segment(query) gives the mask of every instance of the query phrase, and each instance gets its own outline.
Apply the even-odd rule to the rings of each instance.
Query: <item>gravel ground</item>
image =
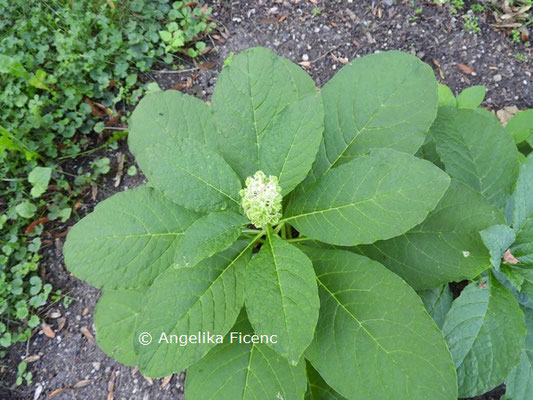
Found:
[[[321,87],[346,61],[373,52],[395,49],[412,52],[432,66],[440,80],[450,86],[455,93],[471,85],[484,84],[487,88],[487,96],[483,106],[493,110],[515,105],[520,109],[533,107],[532,64],[518,61],[514,56],[518,52],[532,56],[531,50],[514,44],[488,26],[490,21],[480,20],[481,33],[475,35],[463,32],[461,20],[451,17],[447,9],[416,1],[415,5],[397,0],[398,5],[386,6],[385,2],[358,0],[223,1],[212,1],[215,17],[220,27],[226,27],[212,41],[213,51],[206,56],[204,68],[196,69],[193,64],[182,73],[164,73],[152,71],[147,78],[157,80],[162,88],[177,88],[208,101],[223,61],[232,52],[238,52],[252,46],[261,45],[272,49],[291,60],[302,64]],[[45,319],[55,333],[55,338],[49,338],[40,331],[35,332],[28,346],[12,347],[4,374],[0,376],[5,386],[0,389],[0,399],[71,399],[88,400],[111,399],[119,400],[183,399],[183,374],[175,375],[168,381],[161,379],[151,381],[132,368],[124,367],[108,357],[99,349],[93,338],[92,315],[99,291],[69,275],[64,267],[61,249],[65,227],[53,230],[49,246],[45,249],[42,267],[49,282],[75,300],[69,308],[54,304],[47,310]],[[78,212],[83,215],[91,210],[96,203],[116,192],[143,184],[144,178],[140,175],[133,177],[125,175],[118,187],[114,187],[118,154],[128,152],[123,143],[118,151],[108,153],[114,167],[105,180],[101,182],[95,200],[88,194]],[[13,381],[12,370],[22,358],[32,355],[40,358],[28,365],[34,376],[33,385],[12,390],[7,388]],[[491,400],[499,399],[503,392],[503,387],[477,399]],[[422,13],[414,20],[415,10],[422,6]],[[462,71],[456,64],[465,64]]]

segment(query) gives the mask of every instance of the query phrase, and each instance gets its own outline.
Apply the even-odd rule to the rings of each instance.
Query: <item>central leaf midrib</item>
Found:
[[[284,296],[279,273],[278,263],[276,259],[276,254],[275,254],[271,235],[269,230],[267,232],[269,240],[269,244],[272,254],[272,256],[276,273],[277,280],[279,284],[279,289],[281,300],[281,304],[284,318],[283,318],[286,331],[288,336],[289,348],[292,348],[292,341],[291,339],[287,321],[287,312],[285,306]]]

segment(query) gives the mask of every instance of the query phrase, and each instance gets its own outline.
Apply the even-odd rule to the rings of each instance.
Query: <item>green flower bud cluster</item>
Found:
[[[278,223],[281,217],[282,200],[281,189],[276,176],[266,176],[263,171],[258,171],[252,176],[247,177],[246,182],[246,187],[239,192],[242,199],[242,205],[245,214],[249,219],[252,224],[258,228],[262,228],[269,224],[273,225]]]

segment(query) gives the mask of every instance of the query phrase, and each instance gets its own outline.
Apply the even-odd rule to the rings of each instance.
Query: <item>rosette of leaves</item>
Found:
[[[70,230],[64,249],[66,265],[72,273],[103,290],[94,316],[97,341],[105,352],[126,365],[136,365],[147,376],[160,377],[188,369],[185,392],[188,399],[396,399],[457,399],[456,371],[444,338],[416,293],[393,269],[353,251],[356,247],[401,238],[430,221],[433,231],[448,220],[433,221],[458,201],[491,212],[470,223],[466,237],[477,246],[472,230],[483,229],[501,221],[491,204],[464,184],[451,182],[447,172],[414,154],[421,148],[438,111],[437,81],[430,67],[413,56],[399,52],[385,52],[360,58],[347,65],[319,91],[302,68],[264,48],[253,48],[236,55],[221,71],[210,105],[172,90],[145,96],[133,113],[130,123],[129,146],[149,184],[111,196]],[[239,195],[246,179],[260,171],[277,179],[283,197],[280,221],[258,229],[245,218]],[[160,341],[161,335],[188,335],[206,332],[225,337],[224,343],[189,343],[187,347]],[[230,331],[277,336],[277,343],[229,343]],[[480,265],[453,266],[455,274],[474,278],[481,270]],[[468,248],[477,264],[485,261],[473,246]],[[138,341],[148,333],[154,340],[149,344]],[[495,200],[502,201],[497,191],[490,192]],[[452,275],[443,273],[436,281],[445,280]]]

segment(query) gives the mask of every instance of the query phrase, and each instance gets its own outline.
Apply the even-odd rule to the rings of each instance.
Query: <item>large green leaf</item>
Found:
[[[514,296],[503,287],[495,278],[487,277],[468,285],[454,302],[447,316],[443,327],[443,331],[454,360],[457,371],[460,397],[470,397],[482,394],[502,383],[517,363],[523,348],[526,331],[523,314]]]
[[[439,328],[442,328],[447,312],[450,310],[453,299],[452,293],[447,283],[443,285],[432,289],[429,289],[418,292],[418,293],[422,300],[426,309]]]
[[[512,199],[512,227],[516,234],[516,239],[511,249],[513,255],[523,262],[528,263],[533,263],[533,156],[530,155],[522,166],[520,172],[516,187]]]
[[[402,52],[392,51],[369,55],[353,61],[338,72],[323,88],[321,92],[323,98],[325,115],[325,131],[323,140],[309,180],[313,182],[330,169],[347,162],[373,148],[384,147],[414,154],[423,143],[427,132],[436,115],[438,102],[437,83],[432,69],[414,56]]]
[[[153,337],[153,343],[144,346],[135,341],[134,347],[139,356],[139,367],[143,374],[152,377],[160,377],[181,371],[202,358],[216,343],[203,341],[191,342],[184,346],[170,342],[173,334],[179,339],[180,335],[226,335],[234,324],[244,303],[244,292],[242,275],[251,253],[251,243],[247,244],[239,241],[227,250],[201,262],[192,268],[178,266],[170,268],[158,277],[145,295],[142,311],[138,318],[135,333],[136,337],[145,331]]]
[[[370,243],[399,235],[421,222],[437,204],[449,185],[449,177],[442,171],[427,161],[419,159],[407,154],[388,149],[376,149],[328,172],[309,189],[296,191],[285,213],[287,221],[304,235],[327,243],[339,245],[353,245]]]
[[[511,372],[505,381],[506,388],[506,392],[502,399],[503,400],[527,400],[533,393],[533,310],[529,308],[522,308],[524,313],[527,331],[524,350],[523,350],[518,364]]]
[[[240,206],[239,193],[241,186],[238,176],[218,153],[197,141],[192,139],[175,140],[168,137],[144,148],[142,153],[136,153],[136,160],[151,184],[161,190],[172,201],[189,209],[200,212],[220,211],[228,209],[238,210]]]
[[[417,290],[432,288],[447,282],[473,278],[490,266],[490,256],[478,232],[493,225],[505,222],[503,214],[475,191],[462,183],[452,180],[450,187],[438,205],[421,224],[402,235],[390,240],[377,242],[370,246],[360,246],[359,250],[364,254],[380,262],[399,275]]]
[[[116,289],[149,286],[160,273],[174,263],[177,246],[185,230],[198,218],[197,214],[181,207],[168,200],[158,190],[148,187],[142,187],[118,193],[98,204],[93,211],[74,226],[70,231],[63,249],[66,265],[71,273],[95,286]]]
[[[239,214],[228,212],[218,212],[209,214],[196,220],[185,232],[183,238],[179,244],[177,249],[176,262],[181,266],[193,266],[203,259],[210,257],[216,253],[226,249],[238,239],[243,227],[247,222],[246,218]]]
[[[216,151],[216,130],[212,121],[212,115],[207,105],[196,98],[174,91],[152,93],[145,97],[136,108],[130,120],[128,144],[138,163],[152,185],[158,188],[173,201],[187,208],[202,212],[223,210],[229,208],[239,208],[239,199],[240,181],[236,174]]]
[[[129,121],[129,127],[128,144],[131,151],[136,157],[144,153],[145,149],[155,143],[164,142],[169,138],[175,141],[186,139],[193,139],[207,146],[215,147],[216,135],[216,130],[210,108],[206,103],[192,96],[187,95],[175,90],[169,90],[149,94],[143,97],[133,112]]]
[[[103,351],[121,363],[130,366],[135,365],[137,361],[137,356],[134,350],[133,342],[137,339],[134,336],[137,319],[141,311],[143,301],[147,288],[141,288],[137,289],[123,289],[119,290],[105,289],[102,294],[96,306],[94,313],[94,323],[96,335],[96,340]]]
[[[321,96],[318,94],[307,96],[300,100],[285,107],[275,118],[270,129],[263,134],[260,139],[260,168],[268,175],[278,176],[283,196],[292,191],[307,175],[316,156],[323,132],[324,118]]]
[[[186,381],[186,396],[188,400],[226,400],[252,400],[303,399],[306,387],[305,363],[302,359],[298,366],[291,366],[288,361],[280,356],[265,344],[255,344],[232,341],[229,334],[225,339],[224,343],[217,346],[208,353],[206,357],[188,369]],[[240,317],[232,332],[248,335],[253,333],[244,313]]]
[[[318,317],[319,305],[318,291],[312,263],[302,251],[278,237],[269,233],[267,241],[246,267],[245,280],[246,307],[250,321],[258,334],[277,334],[278,341],[270,346],[281,355],[289,359],[291,365],[296,365],[304,351],[312,340]]]
[[[312,80],[301,68],[267,49],[256,47],[242,52],[233,58],[230,65],[224,67],[218,78],[212,99],[212,104],[215,120],[220,133],[218,137],[218,143],[221,151],[227,161],[239,174],[242,179],[253,174],[260,168],[260,144],[261,136],[271,128],[277,114],[281,112],[287,105],[311,93],[316,93],[316,89]]]
[[[436,146],[437,152],[447,171],[452,177],[462,181],[480,193],[495,205],[503,206],[511,192],[518,172],[518,151],[509,133],[492,116],[472,110],[449,107],[441,107],[431,130]]]
[[[404,281],[375,261],[346,251],[311,248],[302,248],[312,261],[317,275],[321,305],[319,320],[313,341],[305,353],[306,357],[330,386],[348,399],[381,400],[390,399],[398,400],[457,399],[457,385],[452,360],[442,335],[426,311],[419,297]]]
[[[312,366],[311,363],[307,362],[307,371],[308,389],[304,400],[347,400],[340,395],[331,388],[327,384],[319,374]]]

